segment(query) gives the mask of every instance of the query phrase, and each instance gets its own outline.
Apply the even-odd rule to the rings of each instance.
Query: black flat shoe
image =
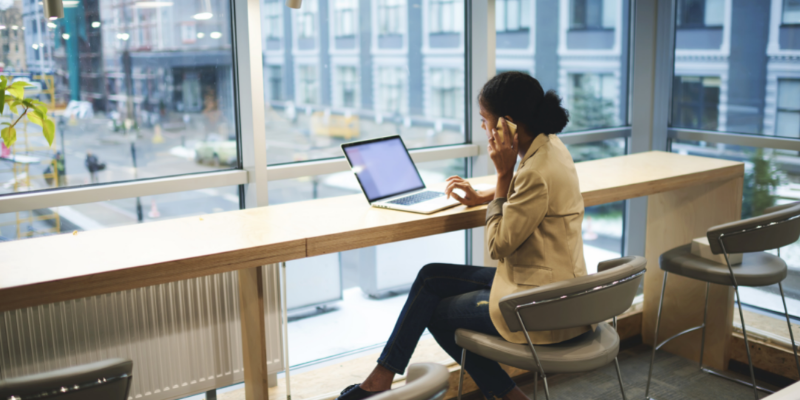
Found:
[[[359,384],[354,384],[345,388],[340,394],[337,400],[359,400],[368,398],[383,392],[384,391],[373,392],[367,391],[361,388]]]

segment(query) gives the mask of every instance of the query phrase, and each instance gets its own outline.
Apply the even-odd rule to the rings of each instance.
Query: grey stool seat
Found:
[[[543,369],[549,373],[570,373],[592,371],[613,362],[619,351],[619,337],[615,330],[608,323],[604,322],[599,324],[594,332],[589,332],[567,341],[550,345],[540,345],[536,346],[536,352]],[[471,352],[510,366],[530,371],[535,371],[539,368],[528,344],[515,344],[506,341],[501,337],[484,334],[464,329],[457,329],[456,334],[456,343],[461,347]]]
[[[115,358],[36,374],[12,378],[0,382],[0,399],[4,400],[12,397],[23,400],[55,397],[60,400],[94,399],[115,400],[122,400],[127,399],[132,375],[133,362],[126,359]]]
[[[645,273],[646,261],[643,257],[630,256],[598,263],[598,273],[536,286],[503,297],[498,303],[504,319],[511,332],[523,332],[526,342],[522,344],[507,342],[503,337],[487,335],[464,329],[455,330],[455,339],[458,346],[462,347],[458,400],[461,400],[464,372],[467,367],[467,353],[477,354],[489,359],[525,370],[534,372],[534,400],[538,391],[538,376],[542,377],[546,399],[550,399],[546,373],[566,373],[592,371],[614,361],[622,399],[626,399],[617,357],[620,340],[616,330],[616,316],[626,311],[631,305]],[[591,326],[596,328],[574,338],[559,343],[534,345],[528,332],[545,331]],[[608,318],[613,320],[613,328],[606,322]]]
[[[441,364],[431,363],[417,363],[409,366],[407,380],[405,385],[382,393],[371,397],[372,400],[442,400],[449,388],[449,373],[447,368]]]
[[[691,253],[691,243],[675,248],[664,253],[660,257],[660,268],[664,271],[706,282],[730,286],[734,285],[727,265],[714,262],[695,255]],[[765,286],[780,283],[787,275],[787,265],[780,257],[764,252],[744,253],[742,264],[730,266],[739,286]]]

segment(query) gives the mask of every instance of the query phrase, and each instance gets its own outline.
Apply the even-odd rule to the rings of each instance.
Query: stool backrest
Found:
[[[720,237],[727,253],[740,253],[755,252],[779,248],[795,242],[800,238],[800,202],[786,208],[775,208],[778,210],[755,217],[711,227],[707,233],[710,248],[713,254],[723,254],[723,249],[720,243]]]
[[[0,400],[6,400],[10,398],[25,400],[30,399],[41,399],[74,400],[84,399],[127,400],[132,374],[133,361],[119,358],[115,358],[102,361],[36,374],[12,378],[0,382]]]
[[[561,329],[588,325],[605,321],[626,311],[631,305],[644,275],[646,263],[646,258],[638,256],[630,256],[600,263],[598,273],[553,283],[503,297],[499,305],[504,318],[510,330],[514,332],[523,330],[517,315],[517,308],[527,331],[539,331]]]
[[[407,382],[404,386],[371,397],[371,400],[442,400],[449,387],[449,373],[446,367],[442,365],[433,363],[417,363],[409,366]]]

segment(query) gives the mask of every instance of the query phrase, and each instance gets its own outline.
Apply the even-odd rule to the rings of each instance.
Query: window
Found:
[[[274,101],[278,101],[283,99],[283,75],[282,66],[268,65],[269,77],[269,86],[270,100]]]
[[[406,104],[404,87],[405,83],[406,73],[403,68],[397,67],[378,67],[378,101],[377,110],[383,112],[390,114],[398,114],[403,113],[407,109]]]
[[[430,10],[429,14],[430,26],[430,32],[434,34],[439,33],[459,33],[462,31],[464,18],[463,9],[463,2],[455,0],[430,0]]]
[[[283,37],[283,10],[284,6],[282,1],[278,0],[279,1],[267,1],[265,4],[265,34],[268,39],[279,39]]]
[[[333,0],[323,3],[312,0],[304,0],[302,9],[283,13],[283,25],[291,24],[293,35],[274,40],[262,40],[264,64],[264,93],[270,101],[265,111],[266,123],[267,161],[271,165],[342,157],[341,144],[355,140],[362,140],[399,134],[409,149],[465,143],[466,139],[465,91],[464,0],[422,1],[413,4],[403,0],[373,0],[368,10],[360,6],[365,2]],[[433,12],[439,13],[438,26],[447,25],[447,31],[431,34]],[[276,93],[278,66],[282,77],[281,100]],[[311,38],[301,36],[300,29],[306,27]],[[368,45],[361,46],[364,38],[371,38]],[[352,16],[353,24],[341,24]],[[277,53],[271,49],[292,49]],[[533,7],[521,7],[531,12]]]
[[[333,21],[335,25],[335,36],[340,37],[355,36],[357,27],[358,11],[357,4],[357,0],[334,0],[335,20]]]
[[[166,7],[146,9],[133,2],[123,3],[113,0],[97,0],[66,10],[81,21],[81,33],[67,34],[65,20],[46,21],[39,2],[11,4],[3,13],[7,19],[3,24],[19,38],[5,42],[14,53],[6,53],[6,70],[25,71],[36,86],[54,89],[53,97],[45,91],[33,96],[46,103],[51,110],[72,100],[80,100],[81,113],[56,124],[56,140],[49,147],[38,126],[32,124],[17,130],[17,141],[0,160],[0,194],[127,181],[215,171],[238,166],[237,128],[234,95],[230,2],[226,0],[207,0],[183,4],[165,2]],[[86,160],[90,152],[100,167],[92,173],[87,166]],[[191,17],[202,12],[212,14],[200,23]]]
[[[430,100],[430,108],[432,116],[444,118],[454,119],[463,117],[463,86],[464,80],[462,71],[457,69],[445,68],[433,68],[430,72],[431,89]]]
[[[573,73],[568,75],[571,85],[567,94],[566,105],[570,112],[570,121],[566,130],[571,131],[602,128],[615,126],[619,124],[614,100],[618,98],[618,80],[611,74]]]
[[[785,137],[800,138],[800,79],[778,79],[778,86],[777,114],[776,129],[776,135]]]
[[[335,81],[338,86],[337,96],[333,104],[340,106],[340,107],[353,108],[358,106],[358,85],[356,67],[352,66],[340,66],[336,68],[337,77]]]
[[[406,6],[405,0],[378,0],[378,10],[377,14],[378,22],[378,31],[379,35],[399,35],[403,33],[404,17],[404,9]]]
[[[617,0],[572,0],[571,18],[570,28],[575,30],[590,29],[614,29],[616,22],[616,11]]]
[[[309,105],[317,104],[318,94],[318,90],[316,66],[310,65],[299,66],[299,90],[298,95],[300,104]]]
[[[297,13],[297,24],[296,28],[298,32],[298,36],[302,39],[313,38],[316,36],[316,26],[317,4],[317,0],[309,0],[304,2],[303,6]]]
[[[724,0],[677,0],[676,23],[678,28],[716,27],[723,25],[724,11]]]
[[[718,129],[720,93],[720,78],[716,77],[688,76],[676,76],[673,84],[672,107],[672,126],[693,129],[714,130]]]
[[[783,24],[800,24],[800,0],[784,0],[783,7],[783,13],[782,20]]]
[[[496,0],[495,13],[496,19],[495,23],[497,32],[529,30],[531,25],[531,0]]]

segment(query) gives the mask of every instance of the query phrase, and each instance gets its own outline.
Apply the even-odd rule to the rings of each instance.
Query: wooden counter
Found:
[[[468,208],[460,206],[428,216],[369,207],[363,195],[359,194],[151,223],[17,241],[0,244],[0,311],[4,311],[141,287],[234,270],[240,270],[240,291],[245,342],[245,368],[248,384],[261,380],[266,387],[266,366],[262,374],[249,366],[259,365],[261,357],[247,358],[264,350],[263,310],[259,311],[258,301],[263,295],[259,266],[278,262],[483,226],[486,206]],[[649,152],[576,164],[586,207],[649,195],[647,242],[648,273],[645,280],[644,340],[654,320],[653,307],[657,306],[661,277],[657,262],[658,254],[703,234],[708,226],[737,219],[740,215],[743,163],[660,152]],[[690,283],[684,286],[690,295],[669,295],[682,300],[675,303],[665,302],[665,323],[680,327],[685,312],[678,307],[688,301],[696,301],[696,288]],[[731,290],[716,287],[712,299],[722,299],[719,321],[721,332],[709,331],[712,336],[723,333],[732,318]],[[726,361],[724,348],[714,348],[714,338],[708,338],[706,361],[713,366]],[[689,358],[692,354],[680,350],[682,339],[670,344],[672,350]],[[471,178],[472,183],[494,183],[495,177]],[[248,398],[266,398],[266,388],[259,388]],[[256,318],[260,312],[262,322],[244,320]],[[672,330],[664,328],[664,338]]]

